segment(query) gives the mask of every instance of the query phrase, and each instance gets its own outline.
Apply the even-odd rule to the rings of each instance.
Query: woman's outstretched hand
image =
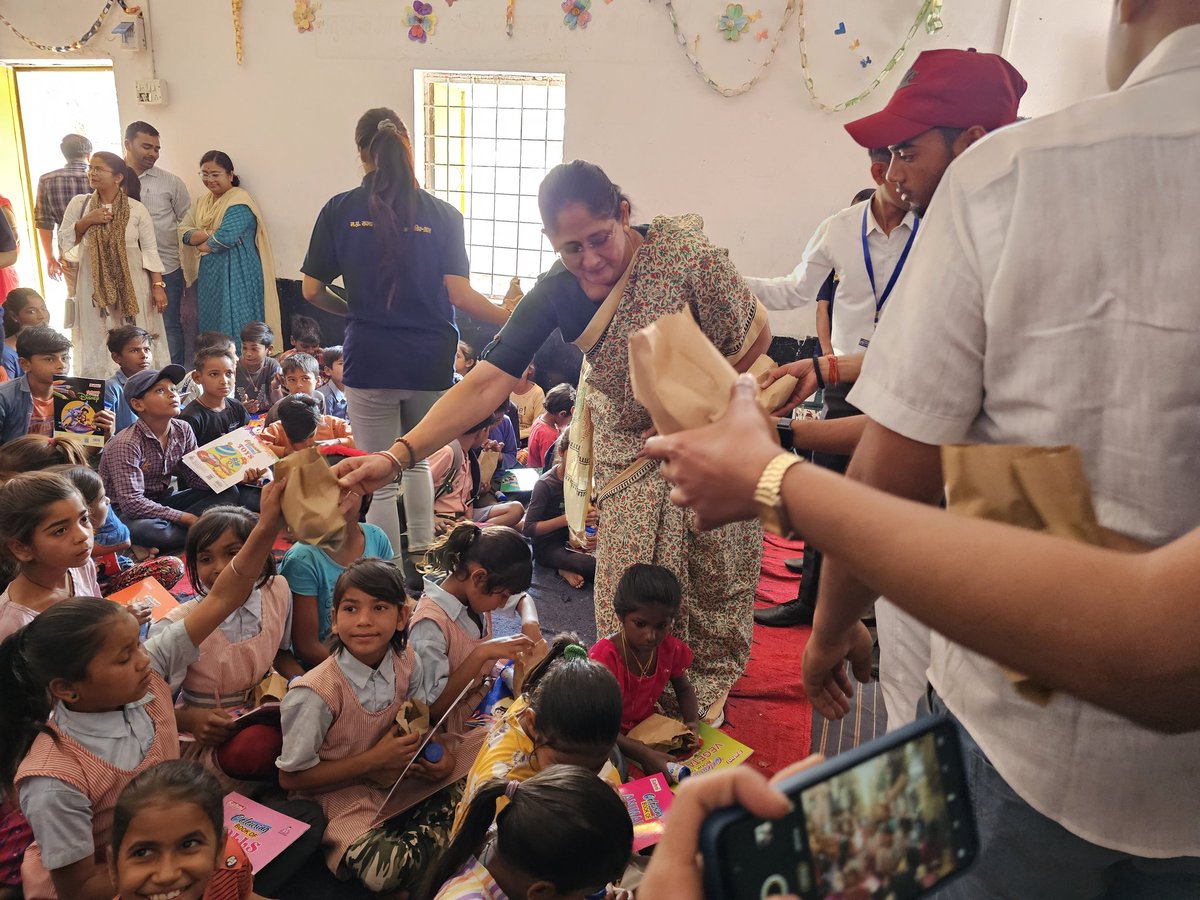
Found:
[[[339,486],[344,491],[350,491],[362,495],[370,494],[394,480],[398,474],[396,464],[386,456],[379,454],[370,454],[366,456],[344,459],[333,468],[333,474],[337,477]]]
[[[645,444],[643,455],[664,461],[660,473],[673,487],[670,497],[675,505],[691,507],[695,511],[698,528],[709,529],[730,523],[754,518],[758,512],[754,499],[757,483],[770,460],[781,452],[776,430],[758,402],[758,387],[752,375],[744,374],[738,377],[729,407],[721,419],[707,426],[666,436],[651,437]]]
[[[762,377],[761,386],[764,390],[784,375],[791,375],[797,378],[797,383],[789,399],[778,409],[771,414],[778,417],[790,414],[793,409],[815,393],[818,388],[817,374],[814,372],[815,360],[807,358],[768,371]]]

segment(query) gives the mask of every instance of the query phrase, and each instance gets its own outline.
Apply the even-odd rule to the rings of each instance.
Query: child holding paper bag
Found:
[[[675,576],[664,567],[637,563],[627,569],[618,583],[614,598],[614,607],[621,629],[610,637],[600,639],[591,649],[590,656],[604,665],[614,674],[621,688],[623,703],[621,734],[617,741],[618,748],[647,774],[664,773],[668,763],[675,761],[669,754],[630,737],[628,733],[650,717],[668,682],[672,684],[684,724],[690,734],[681,749],[699,749],[699,704],[687,673],[694,656],[687,645],[669,633],[682,604],[681,588]]]
[[[453,812],[462,789],[457,785],[443,786],[457,762],[448,750],[437,763],[415,758],[423,735],[399,728],[396,719],[410,697],[424,702],[422,663],[408,644],[409,611],[402,572],[384,560],[361,560],[345,569],[335,585],[332,656],[294,682],[282,704],[283,752],[277,761],[281,786],[299,795],[312,797],[322,806],[329,820],[324,839],[328,869],[340,877],[356,877],[374,892],[411,889],[420,875],[435,860],[448,839]],[[425,797],[399,817],[373,828],[388,791],[375,785],[398,777],[411,765],[406,777],[425,784]]]

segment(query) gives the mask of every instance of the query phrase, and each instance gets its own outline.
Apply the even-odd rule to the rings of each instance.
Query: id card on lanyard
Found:
[[[882,295],[878,293],[875,280],[871,255],[868,240],[868,215],[870,208],[870,201],[864,207],[861,230],[861,237],[864,263],[875,301],[874,324],[878,325],[882,309],[888,298],[903,268],[918,231],[920,222],[919,218],[915,218],[911,231],[910,236],[884,289]]]

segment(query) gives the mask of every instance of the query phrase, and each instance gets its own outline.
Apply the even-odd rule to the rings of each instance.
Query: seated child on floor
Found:
[[[211,331],[199,333],[195,343],[195,354],[214,348],[226,352],[237,362],[237,349],[235,344],[229,336],[221,332]],[[200,397],[201,391],[199,381],[194,376],[194,372],[186,372],[178,387],[181,405],[185,406]]]
[[[543,469],[548,449],[557,441],[563,429],[569,425],[572,419],[576,396],[575,387],[564,383],[552,388],[545,398],[543,411],[533,423],[529,435],[526,464],[532,468]]]
[[[197,446],[204,446],[239,428],[249,425],[250,416],[247,410],[233,395],[236,373],[237,359],[227,348],[214,346],[196,351],[192,380],[200,386],[200,395],[184,407],[179,417],[190,425],[195,435]]]
[[[280,354],[277,358],[281,364],[286,360],[296,355],[303,354],[316,358],[320,355],[322,348],[322,340],[319,323],[311,317],[297,314],[292,316],[290,323],[290,336],[291,348]]]
[[[277,421],[265,427],[260,435],[260,440],[278,457],[283,458],[296,451],[319,445],[335,445],[353,448],[355,444],[349,424],[344,420],[331,415],[323,414],[320,400],[308,394],[293,394],[284,398],[276,405]]]
[[[239,843],[227,834],[224,819],[224,790],[216,778],[195,761],[167,760],[143,771],[121,790],[114,810],[109,865],[118,900],[144,900],[148,897],[171,896],[175,891],[162,889],[177,884],[187,884],[182,896],[228,900],[262,900],[254,892],[254,878],[251,865]]]
[[[112,510],[101,478],[96,471],[86,466],[58,466],[54,470],[71,482],[81,494],[87,506],[93,531],[92,558],[97,567],[97,578],[103,597],[152,577],[169,591],[180,581],[184,573],[183,561],[173,556],[157,556],[141,563],[135,563],[127,554],[131,549],[130,532]]]
[[[402,572],[387,560],[362,560],[345,569],[335,587],[332,656],[294,682],[282,703],[283,747],[278,763],[280,785],[295,795],[311,797],[321,804],[329,820],[325,836],[326,863],[334,875],[356,877],[374,892],[411,889],[444,848],[460,787],[448,782],[457,762],[448,749],[437,763],[418,758],[405,778],[425,786],[405,813],[376,828],[372,826],[390,787],[419,750],[421,734],[400,735],[395,720],[408,697],[427,702],[421,663],[407,643],[409,609]]]
[[[71,437],[49,438],[42,435],[25,435],[0,446],[0,482],[19,474],[44,470],[63,465],[88,465],[86,449]]]
[[[114,434],[132,425],[136,418],[124,397],[123,388],[129,377],[153,366],[152,342],[159,337],[136,325],[125,325],[108,330],[107,345],[111,358],[118,366],[118,371],[106,381],[103,398],[105,408],[113,411],[115,417]]]
[[[264,322],[251,322],[243,326],[240,335],[242,348],[241,357],[237,365],[236,384],[237,398],[251,415],[264,414],[284,393],[278,377],[282,371],[280,364],[270,356],[274,343],[274,334]]]
[[[325,414],[347,420],[347,402],[344,392],[343,372],[344,366],[342,346],[338,345],[324,349],[321,353],[323,383],[319,385],[318,390],[325,400]]]
[[[425,895],[438,900],[471,900],[475,898],[526,897],[582,898],[601,894],[607,885],[621,878],[632,855],[633,825],[619,794],[584,769],[573,765],[552,765],[525,781],[494,779],[483,786],[469,806],[460,829],[430,874]],[[507,799],[508,805],[497,815],[494,807],[499,799]],[[496,828],[494,841],[488,836],[494,821]]]
[[[545,658],[527,674],[521,693],[493,723],[467,777],[463,797],[456,812],[453,832],[457,833],[477,793],[493,778],[520,782],[555,764],[579,765],[616,787],[622,782],[609,760],[620,730],[622,701],[620,690],[611,672],[599,663],[586,657],[587,651],[574,634],[561,634],[556,638]],[[504,808],[507,798],[499,797],[492,814]]]
[[[359,521],[365,499],[356,493],[344,492],[339,498],[339,508],[346,526],[346,536],[341,547],[335,553],[310,545],[296,542],[285,554],[280,564],[280,573],[286,578],[292,592],[293,612],[292,636],[294,653],[304,666],[311,668],[328,658],[329,652],[324,643],[331,634],[334,587],[345,568],[361,558],[392,560],[395,554],[386,534],[377,526]]]
[[[429,699],[432,721],[438,721],[465,688],[473,684],[447,721],[447,731],[463,734],[465,722],[484,696],[484,680],[496,660],[509,658],[541,639],[536,607],[527,593],[533,573],[529,548],[519,533],[508,527],[486,528],[464,521],[427,553],[424,592],[417,605],[411,629],[413,649],[422,662],[423,692]],[[516,606],[522,622],[522,633],[507,639],[492,637],[492,611]]]
[[[593,554],[568,549],[569,532],[564,499],[564,478],[570,431],[569,427],[562,432],[552,467],[539,478],[534,487],[525,516],[523,527],[524,535],[532,541],[534,559],[538,564],[556,569],[559,575],[573,587],[579,588],[595,577],[596,561]],[[586,521],[594,527],[598,522],[598,513],[591,507]]]
[[[470,451],[483,447],[488,440],[488,434],[502,413],[497,411],[430,456],[428,461],[435,490],[434,507],[437,530],[444,532],[461,520],[471,520],[487,526],[517,526],[524,513],[524,505],[514,500],[477,508],[473,506],[475,493],[471,469]]]
[[[91,555],[93,538],[85,500],[71,482],[58,473],[43,471],[17,475],[0,486],[0,549],[6,586],[0,597],[0,639],[8,637],[52,606],[75,596],[100,596],[96,567]]]
[[[273,556],[268,556],[241,602],[199,647],[199,658],[187,668],[174,712],[179,732],[191,734],[196,740],[182,744],[182,757],[200,761],[207,769],[228,778],[274,781],[274,763],[282,742],[281,731],[265,724],[252,726],[234,735],[229,710],[249,708],[254,687],[273,670],[288,679],[304,673],[291,651],[292,600],[287,580],[277,574]],[[188,532],[185,557],[189,579],[198,597],[172,610],[167,617],[151,626],[150,635],[191,614],[252,534],[256,518],[242,507],[222,506],[207,509]]]
[[[281,377],[283,381],[285,396],[301,394],[310,395],[320,403],[322,414],[328,414],[326,397],[319,392],[319,374],[320,368],[316,358],[306,353],[297,353],[282,360],[282,368]],[[278,420],[279,401],[267,412],[266,425],[272,424]],[[344,423],[348,432],[349,424]]]
[[[536,374],[536,366],[531,362],[513,389],[510,398],[518,413],[518,433],[521,441],[526,441],[533,423],[544,410],[545,394],[541,387],[533,380]]]
[[[683,722],[691,732],[690,747],[699,748],[699,713],[696,693],[686,673],[693,661],[693,654],[686,644],[669,633],[682,605],[681,589],[675,574],[662,566],[636,563],[627,569],[619,581],[612,600],[621,628],[613,635],[599,639],[589,652],[591,657],[605,665],[617,678],[623,698],[621,733],[618,744],[623,754],[639,766],[645,774],[663,773],[673,757],[626,737],[628,731],[652,714],[668,682],[672,685]]]
[[[282,525],[278,487],[265,490],[262,518],[233,565],[227,566],[208,596],[187,617],[140,643],[138,621],[123,607],[95,597],[77,597],[57,603],[0,643],[0,734],[0,795],[11,797],[15,789],[36,841],[25,853],[21,868],[25,897],[112,897],[110,874],[104,855],[111,838],[114,806],[120,790],[137,775],[160,761],[179,757],[179,746],[170,687],[197,658],[197,648],[237,606],[261,569]]]
[[[173,387],[185,374],[181,366],[169,365],[160,371],[146,370],[128,379],[124,393],[139,421],[115,436],[106,445],[99,467],[106,491],[129,530],[134,545],[165,551],[179,550],[184,546],[187,530],[209,506],[238,502],[239,492],[236,484],[217,495],[184,461],[183,457],[197,448],[195,435],[190,425],[178,418],[179,399]],[[245,479],[256,482],[262,473],[247,468]],[[172,488],[172,477],[179,475],[181,489]]]
[[[2,347],[2,365],[6,378],[1,380],[14,380],[22,375],[16,350],[16,337],[24,327],[48,325],[50,320],[48,311],[43,298],[33,288],[19,287],[9,291],[3,306],[4,341]]]

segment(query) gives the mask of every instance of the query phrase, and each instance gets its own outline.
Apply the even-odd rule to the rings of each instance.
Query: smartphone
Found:
[[[911,900],[943,886],[970,865],[978,853],[978,839],[967,791],[961,746],[955,725],[947,718],[930,716],[795,776],[779,786],[794,801],[795,810],[780,820],[762,820],[737,807],[718,810],[705,821],[701,835],[706,897],[710,900],[759,900],[792,893],[805,900],[872,900]]]

